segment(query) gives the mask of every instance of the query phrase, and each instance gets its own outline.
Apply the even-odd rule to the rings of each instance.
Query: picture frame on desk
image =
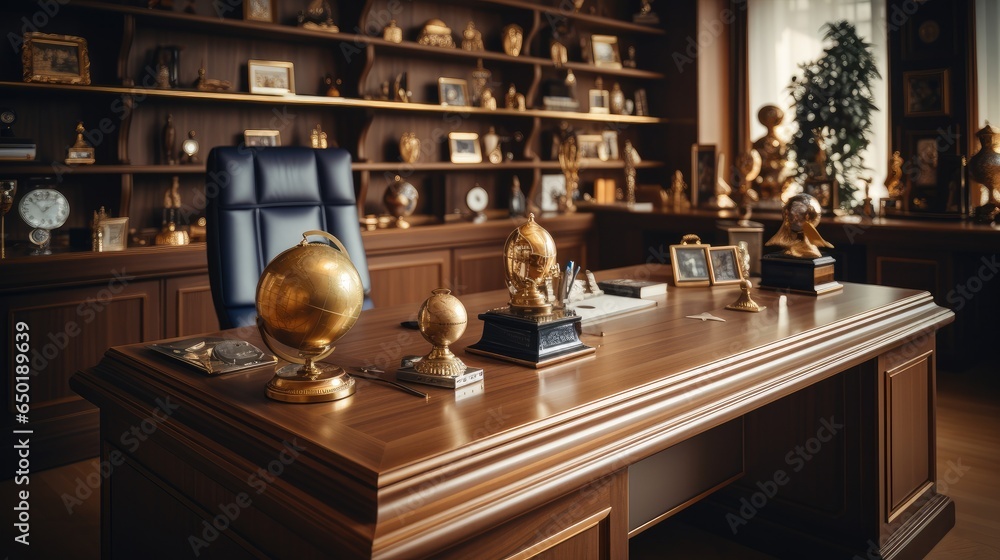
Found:
[[[671,264],[673,275],[674,285],[678,287],[697,286],[708,286],[711,281],[711,275],[708,254],[709,244],[680,244],[670,246]]]
[[[248,78],[249,90],[250,94],[274,95],[290,95],[295,94],[294,69],[292,62],[255,60],[251,59],[248,63]]]
[[[467,81],[464,79],[439,77],[438,81],[439,101],[441,106],[447,106],[464,107],[469,106],[469,98]]]
[[[478,133],[470,132],[449,132],[448,137],[450,160],[453,163],[482,163],[482,155]]]
[[[270,23],[276,23],[277,17],[276,0],[243,0],[244,11],[243,18],[246,21],[250,21]]]
[[[739,284],[742,279],[739,266],[739,258],[736,246],[728,245],[730,246],[717,246],[708,248],[710,281],[712,285],[722,285]]]
[[[25,34],[22,49],[23,82],[35,82],[80,85],[87,85],[91,84],[89,55],[86,39],[75,36],[30,32]]]
[[[244,145],[248,147],[275,147],[281,145],[280,135],[280,131],[276,130],[262,129],[246,129],[244,132]]]

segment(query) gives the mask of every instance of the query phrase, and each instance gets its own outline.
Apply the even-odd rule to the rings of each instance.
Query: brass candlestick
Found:
[[[747,241],[740,241],[737,247],[741,277],[740,285],[741,291],[740,295],[734,303],[726,306],[726,309],[747,312],[759,312],[767,308],[759,305],[750,297],[750,288],[753,286],[749,279],[750,258]]]

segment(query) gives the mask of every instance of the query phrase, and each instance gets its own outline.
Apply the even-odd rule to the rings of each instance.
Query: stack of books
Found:
[[[10,137],[0,137],[0,161],[31,161],[35,159],[36,155],[36,145],[33,139],[28,138]]]

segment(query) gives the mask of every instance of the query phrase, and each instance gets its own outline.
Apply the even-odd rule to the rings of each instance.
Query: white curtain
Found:
[[[819,58],[827,45],[823,41],[824,23],[846,20],[854,24],[860,36],[871,44],[882,79],[874,84],[873,93],[878,112],[874,114],[871,143],[864,160],[872,180],[872,197],[877,199],[886,195],[884,185],[891,141],[888,129],[888,117],[886,23],[886,0],[748,0],[748,78],[751,142],[764,135],[767,131],[755,118],[760,106],[773,103],[785,111],[784,125],[778,130],[779,137],[788,141],[795,126],[792,99],[787,90],[793,75],[799,75],[798,64]],[[863,197],[863,185],[859,185],[859,197]],[[993,5],[996,0],[979,0]]]
[[[976,0],[975,9],[977,80],[978,114],[973,129],[973,133],[981,128],[988,119],[993,126],[1000,126],[1000,37],[997,32],[1000,27],[1000,4],[995,0]]]

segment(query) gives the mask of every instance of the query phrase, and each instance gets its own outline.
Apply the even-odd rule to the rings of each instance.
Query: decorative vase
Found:
[[[1000,132],[987,121],[985,126],[977,132],[981,147],[979,151],[969,159],[970,176],[985,189],[974,202],[974,206],[982,206],[988,203],[1000,204],[1000,153],[996,142],[1000,139]]]
[[[414,132],[404,132],[401,136],[399,144],[399,147],[402,160],[406,163],[414,163],[419,161],[421,144],[420,140]]]

